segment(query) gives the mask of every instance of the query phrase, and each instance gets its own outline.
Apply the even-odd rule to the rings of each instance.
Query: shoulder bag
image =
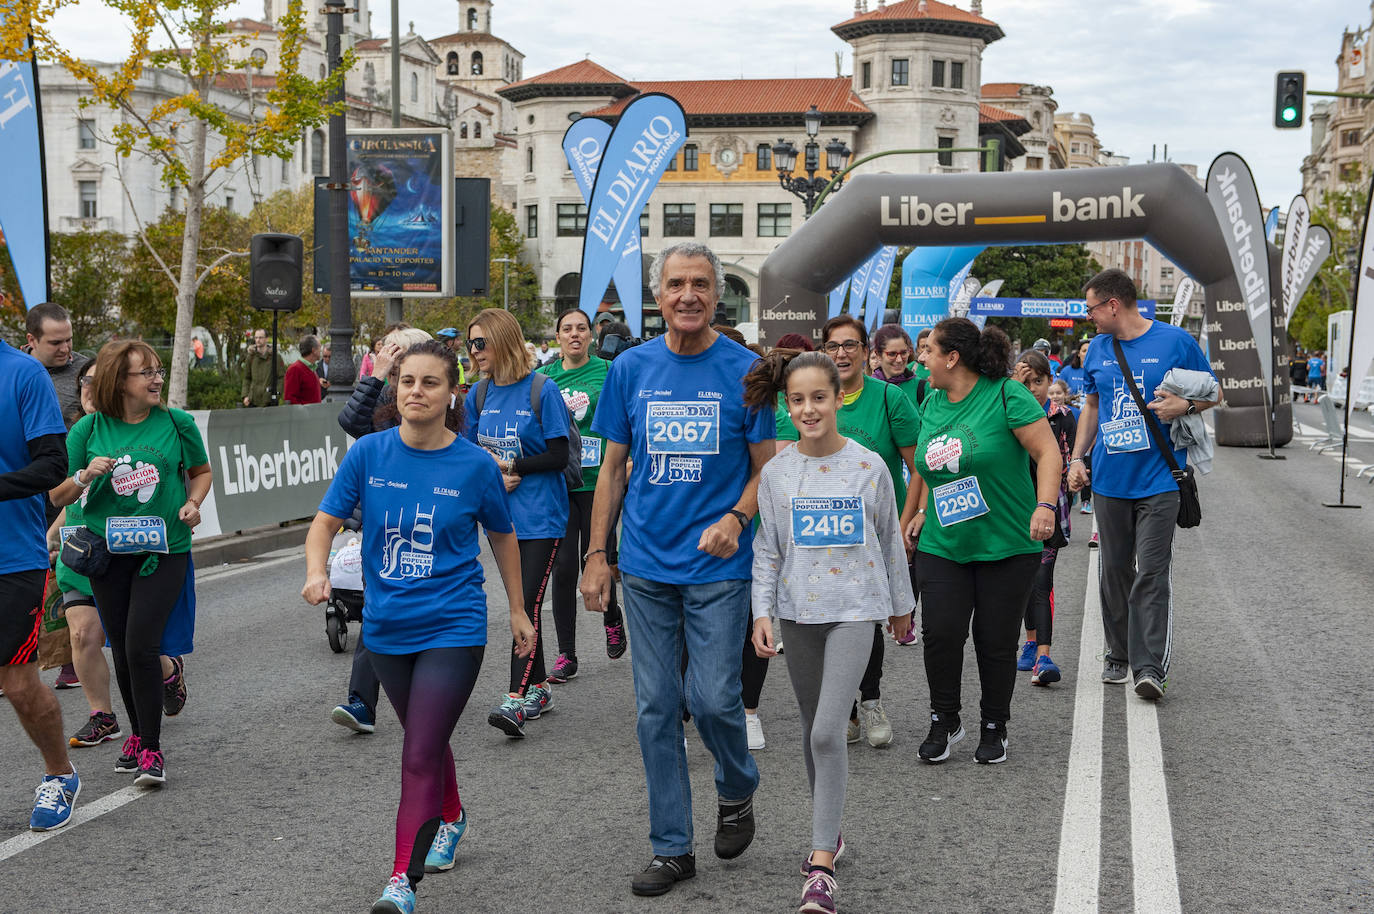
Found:
[[[1200,500],[1193,468],[1189,466],[1180,467],[1175,458],[1170,444],[1154,414],[1147,408],[1142,395],[1134,380],[1132,370],[1119,341],[1113,337],[1113,345],[1119,368],[1156,446],[1161,453],[1179,490],[1180,499],[1177,526],[1186,529],[1198,526],[1201,520]]]

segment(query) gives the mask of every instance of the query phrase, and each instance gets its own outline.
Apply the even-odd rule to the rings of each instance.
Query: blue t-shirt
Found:
[[[1084,385],[1085,381],[1083,368],[1075,368],[1065,365],[1058,373],[1057,377],[1065,382],[1068,386],[1071,393],[1080,396],[1084,393]]]
[[[327,514],[345,519],[361,504],[363,521],[362,555],[365,590],[364,637],[369,650],[384,654],[408,654],[429,648],[485,645],[487,629],[484,577],[479,560],[478,524],[495,533],[511,533],[513,526],[499,470],[489,456],[461,437],[442,450],[420,450],[404,445],[397,427],[360,438],[348,451],[319,509]]]
[[[535,377],[531,374],[511,385],[488,384],[481,417],[476,416],[476,384],[470,389],[465,402],[466,436],[470,441],[508,460],[538,455],[547,451],[546,439],[569,437],[568,411],[556,382],[543,383],[540,392],[540,421],[532,413],[531,392]],[[567,484],[561,468],[526,475],[508,495],[511,513],[517,518],[518,539],[558,538],[565,535],[569,511]]]
[[[1323,377],[1325,370],[1325,362],[1322,358],[1316,357],[1312,357],[1307,360],[1307,369],[1309,379]]]
[[[1084,362],[1086,394],[1098,394],[1098,426],[1092,454],[1091,483],[1093,492],[1116,498],[1135,499],[1177,490],[1177,486],[1151,435],[1118,366],[1110,334],[1098,334],[1091,343]],[[1171,367],[1211,372],[1210,365],[1195,340],[1183,329],[1155,321],[1147,332],[1132,340],[1121,342],[1124,353],[1133,370],[1134,379],[1147,405]],[[1180,467],[1186,464],[1186,449],[1175,449],[1174,456]],[[1170,423],[1160,422],[1166,441],[1170,434]]]
[[[0,341],[0,400],[7,404],[6,434],[0,435],[0,474],[25,468],[32,462],[28,447],[29,441],[48,434],[65,435],[67,430],[60,412],[56,390],[43,365],[34,358]],[[7,531],[9,546],[0,552],[0,574],[48,568],[44,495],[37,494],[24,498],[0,501],[0,529]]]
[[[625,506],[619,566],[624,572],[661,583],[688,584],[752,578],[752,528],[741,532],[738,551],[726,560],[696,550],[702,532],[733,509],[751,473],[749,445],[774,439],[774,410],[750,411],[743,402],[743,378],[758,357],[751,351],[720,335],[705,352],[689,356],[674,354],[661,336],[621,354],[611,363],[592,426],[594,433],[629,447],[633,465]]]

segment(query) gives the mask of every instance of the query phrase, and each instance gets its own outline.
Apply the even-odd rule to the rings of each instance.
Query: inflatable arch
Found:
[[[864,175],[852,179],[767,258],[760,272],[760,341],[767,345],[789,330],[818,334],[826,315],[826,295],[883,245],[930,246],[1081,243],[1090,241],[1142,239],[1150,243],[1205,288],[1209,357],[1223,388],[1224,406],[1214,412],[1217,443],[1235,446],[1266,446],[1268,437],[1264,383],[1240,289],[1217,220],[1203,188],[1181,168],[1166,163],[1106,168],[956,175]],[[1292,437],[1291,388],[1286,369],[1288,348],[1279,308],[1271,303],[1274,334],[1274,445],[1286,444]],[[1278,249],[1266,244],[1273,291],[1280,289]]]

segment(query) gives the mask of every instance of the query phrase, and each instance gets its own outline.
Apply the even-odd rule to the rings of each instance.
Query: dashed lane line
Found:
[[[1129,784],[1134,903],[1136,914],[1182,914],[1175,860],[1175,847],[1164,772],[1156,703],[1127,694],[1126,717],[1128,734]]]
[[[45,841],[69,833],[74,829],[107,813],[123,806],[153,791],[132,786],[128,786],[89,803],[81,803],[79,797],[70,823],[61,829],[43,832],[26,832],[0,843],[0,862],[32,848]]]

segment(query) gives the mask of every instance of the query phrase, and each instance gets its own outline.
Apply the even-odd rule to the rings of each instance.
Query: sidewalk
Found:
[[[303,546],[311,522],[307,519],[287,522],[286,526],[273,524],[241,531],[237,533],[211,537],[193,544],[192,552],[198,569],[207,569],[217,565],[234,563],[269,552],[294,546]]]

